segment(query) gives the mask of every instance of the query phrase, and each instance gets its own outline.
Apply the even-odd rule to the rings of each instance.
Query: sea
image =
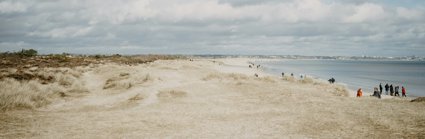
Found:
[[[298,79],[302,75],[306,75],[310,77],[326,80],[333,78],[335,79],[337,83],[345,84],[349,89],[354,90],[361,88],[367,92],[372,92],[373,88],[378,87],[381,82],[383,87],[387,84],[395,86],[400,86],[400,94],[401,92],[401,86],[405,87],[408,96],[413,97],[425,96],[425,61],[391,61],[369,60],[295,60],[283,59],[285,60],[261,61],[257,61],[256,64],[260,64],[266,72],[280,76],[283,71],[287,75],[293,73]],[[385,87],[383,92],[385,94]]]

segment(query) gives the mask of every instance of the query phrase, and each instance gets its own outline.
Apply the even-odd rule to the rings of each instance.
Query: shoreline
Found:
[[[294,60],[292,59],[276,59],[266,60],[262,59],[260,60],[256,60],[257,63],[263,63],[264,65],[264,62],[272,62],[274,61],[279,62],[289,60]],[[345,85],[347,89],[351,92],[356,92],[357,88],[351,85],[350,84],[350,83],[343,82],[339,82],[340,84]],[[423,95],[415,95],[408,92],[407,95],[409,96],[406,98],[410,98],[412,99],[420,97],[423,97]],[[368,88],[361,87],[365,93],[373,94],[373,88]],[[327,81],[327,79],[325,79],[311,75],[305,73],[305,74],[302,75],[308,75],[314,79],[320,80]],[[277,74],[272,71],[272,68],[265,66],[265,68],[269,70],[268,73],[271,74]],[[326,61],[326,59],[304,59],[309,61],[313,60],[317,60]],[[382,96],[386,95],[384,93],[386,92],[383,92]],[[387,95],[390,97],[397,97],[395,96],[391,96]],[[302,59],[294,59],[297,60],[304,60]],[[295,77],[297,77],[302,74],[300,74]],[[338,60],[341,61],[346,61],[344,60]],[[381,82],[379,81],[378,81],[376,82]],[[355,96],[356,93],[354,93]],[[265,71],[267,72],[266,69]],[[276,70],[275,68],[274,70]],[[288,74],[287,72],[286,74]],[[385,84],[385,81],[384,82]],[[401,95],[401,92],[400,93]]]

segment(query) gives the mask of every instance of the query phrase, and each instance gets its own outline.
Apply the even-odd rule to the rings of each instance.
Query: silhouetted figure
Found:
[[[374,92],[372,96],[378,97],[380,100],[381,96],[380,93],[377,87],[374,87]]]
[[[389,87],[388,82],[385,86],[386,95],[388,95]]]
[[[333,77],[327,81],[329,81],[329,83],[333,84],[335,81],[335,79]]]
[[[284,77],[284,72],[282,72],[282,77]]]
[[[383,88],[381,82],[379,85],[379,91],[381,95],[382,93]]]
[[[292,74],[291,72],[291,76],[294,76],[293,72]]]
[[[399,91],[399,86],[395,86],[395,95],[393,96],[400,96]]]
[[[303,77],[302,73],[300,76],[301,80]]]
[[[402,97],[407,97],[406,94],[406,88],[405,90],[404,86],[402,86]]]
[[[394,94],[394,88],[392,84],[390,86],[390,95],[393,96]]]

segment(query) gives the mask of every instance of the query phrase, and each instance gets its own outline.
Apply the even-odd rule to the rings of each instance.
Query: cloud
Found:
[[[111,0],[76,0],[40,1],[22,0],[20,1],[1,1],[0,5],[8,5],[7,8],[0,8],[0,42],[25,42],[27,45],[12,45],[17,48],[24,47],[32,47],[46,53],[62,51],[80,53],[116,52],[123,53],[192,53],[261,54],[352,55],[393,55],[403,47],[407,51],[399,54],[420,55],[425,55],[425,21],[424,14],[425,8],[419,4],[415,6],[397,5],[397,3],[380,0],[344,0],[340,1],[332,0],[125,0],[121,1]],[[0,51],[6,51],[12,49],[1,44]],[[374,50],[384,49],[392,53],[382,53]],[[372,47],[371,51],[363,51],[367,47]]]
[[[25,5],[19,2],[2,1],[0,3],[0,13],[4,14],[11,13],[19,13],[26,12],[27,8]]]
[[[354,7],[354,14],[350,16],[348,16],[343,20],[346,22],[358,23],[363,22],[379,20],[385,18],[385,12],[383,7],[379,5],[370,3],[364,3],[364,4]]]
[[[41,31],[29,32],[28,35],[31,36],[45,37],[49,37],[53,39],[58,38],[77,37],[84,36],[91,32],[92,28],[93,27],[81,27],[73,26],[71,27],[57,28],[50,30],[42,32],[44,31]]]
[[[409,9],[402,7],[398,7],[396,10],[398,16],[405,19],[412,20],[418,20],[422,18],[422,19],[424,18],[424,14],[423,10]]]

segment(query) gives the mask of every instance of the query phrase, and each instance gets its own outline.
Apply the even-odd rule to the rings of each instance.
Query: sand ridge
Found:
[[[380,100],[373,97],[365,97],[361,98],[349,97],[348,91],[342,86],[314,80],[301,80],[288,77],[283,78],[265,73],[260,69],[248,68],[248,62],[253,59],[229,59],[160,60],[150,63],[130,66],[126,65],[106,64],[94,67],[83,68],[77,72],[79,76],[72,80],[83,83],[77,87],[88,91],[77,96],[71,92],[63,91],[69,96],[52,98],[50,103],[32,110],[17,110],[0,113],[0,137],[9,138],[425,138],[425,103],[411,103],[408,99],[392,98]],[[253,75],[258,73],[259,77]]]

